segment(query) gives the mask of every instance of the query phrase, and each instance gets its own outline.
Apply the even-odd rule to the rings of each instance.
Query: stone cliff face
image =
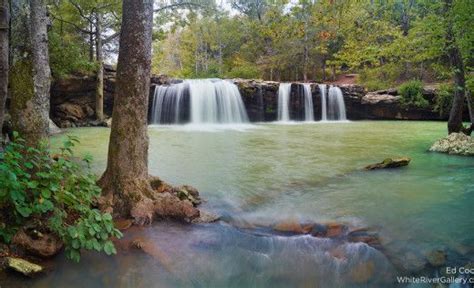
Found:
[[[398,92],[394,89],[366,93],[363,87],[356,85],[339,85],[343,92],[347,113],[348,120],[445,120],[437,112],[433,111],[435,93],[435,89],[425,89],[424,96],[431,103],[430,108],[422,109],[413,107],[404,109],[400,104]],[[52,84],[51,97],[51,119],[60,127],[93,126],[105,124],[95,121],[94,113],[95,77],[79,76],[74,76],[67,79],[56,81]],[[277,120],[279,82],[243,79],[231,79],[239,87],[250,121],[255,122],[273,121]],[[291,87],[290,103],[291,119],[304,119],[304,102],[301,84],[295,83]],[[115,84],[115,72],[111,69],[105,69],[104,113],[108,116],[112,116],[113,99]],[[312,83],[311,88],[314,106],[315,120],[321,120],[321,97],[319,88],[316,83]],[[182,81],[162,76],[152,76],[150,91],[150,108],[152,104],[154,86],[159,85],[165,85]]]
[[[424,96],[431,104],[429,108],[421,108],[411,107],[405,108],[400,105],[400,97],[396,89],[385,90],[367,93],[363,87],[358,85],[338,85],[344,93],[344,99],[346,107],[347,118],[350,120],[446,120],[433,110],[434,104],[435,90],[427,87],[424,91]],[[273,121],[277,120],[278,91],[279,82],[238,79],[233,79],[234,83],[238,86],[251,121]],[[291,88],[290,104],[292,113],[291,118],[303,120],[304,107],[301,90],[303,85],[294,82]],[[315,116],[315,120],[321,120],[321,96],[318,84],[314,83],[311,86]]]
[[[391,89],[365,93],[363,87],[355,85],[344,85],[340,86],[344,93],[344,98],[347,111],[348,119],[355,120],[361,120],[365,119],[376,120],[446,120],[438,112],[434,111],[434,107],[435,89],[429,88],[424,88],[424,98],[428,100],[430,104],[428,108],[423,108],[409,107],[405,108],[400,105],[400,96],[396,89]]]

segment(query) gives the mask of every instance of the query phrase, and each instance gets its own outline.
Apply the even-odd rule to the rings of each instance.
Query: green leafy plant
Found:
[[[429,102],[423,96],[423,83],[418,80],[411,80],[400,85],[398,91],[401,96],[400,101],[402,107],[411,107],[409,106],[420,108],[426,108],[429,106]]]
[[[0,216],[0,236],[7,244],[15,232],[27,223],[44,223],[40,229],[56,234],[63,240],[67,257],[75,261],[79,261],[81,249],[102,251],[109,255],[116,252],[113,244],[110,239],[114,237],[122,237],[121,232],[115,228],[110,214],[101,212],[93,208],[94,202],[100,194],[101,190],[96,184],[96,178],[90,171],[91,156],[87,156],[81,161],[74,158],[73,150],[74,146],[78,142],[77,138],[69,136],[64,142],[59,154],[52,156],[48,144],[44,143],[36,147],[29,147],[15,132],[14,140],[7,145],[4,153],[0,155],[0,207],[2,212]]]

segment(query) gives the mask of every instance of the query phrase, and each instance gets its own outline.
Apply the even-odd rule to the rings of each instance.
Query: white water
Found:
[[[314,120],[314,112],[312,96],[311,88],[311,84],[303,84],[305,104],[305,121],[309,122],[313,122]]]
[[[156,87],[154,93],[152,106],[151,119],[151,123],[160,124],[171,124],[180,123],[182,119],[180,119],[180,108],[182,103],[181,101],[183,97],[185,90],[188,86],[184,81],[183,83],[175,84],[169,86],[161,85]]]
[[[320,90],[321,100],[321,121],[325,121],[329,120],[327,118],[327,93],[326,95],[327,85],[325,84],[319,84],[318,86]]]
[[[328,119],[330,120],[334,120],[343,121],[347,120],[346,115],[345,105],[342,91],[339,87],[335,86],[331,86],[329,89],[328,96]]]
[[[189,91],[190,105],[190,123],[195,125],[208,124],[237,124],[248,123],[248,117],[237,86],[229,81],[217,79],[200,79],[198,80],[186,80],[182,83],[169,86],[157,86],[153,100],[152,115],[151,119],[153,124],[180,124],[184,119],[179,118],[185,108],[183,99],[186,91]]]
[[[280,83],[278,93],[278,121],[287,122],[290,120],[289,108],[289,104],[291,88],[291,83]]]

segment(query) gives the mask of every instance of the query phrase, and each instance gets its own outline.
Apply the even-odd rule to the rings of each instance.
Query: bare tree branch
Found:
[[[94,34],[94,32],[92,31],[87,30],[80,27],[76,24],[63,19],[62,18],[55,15],[51,13],[50,12],[51,17],[55,20],[57,20],[61,22],[72,26],[79,31],[85,34],[91,35],[89,34]]]
[[[75,2],[76,1],[70,0],[69,0],[69,4],[70,2],[76,9],[79,13],[81,17],[85,19],[90,23],[94,23],[94,22],[91,16],[86,16],[83,10],[80,6],[80,5]]]

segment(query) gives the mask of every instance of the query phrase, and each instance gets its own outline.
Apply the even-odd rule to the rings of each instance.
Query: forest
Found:
[[[0,0],[0,267],[0,287],[300,287],[408,287],[416,279],[439,279],[452,267],[469,268],[474,258],[472,225],[474,130],[474,2],[467,0],[105,0]],[[453,279],[468,288],[473,274],[454,272]]]

